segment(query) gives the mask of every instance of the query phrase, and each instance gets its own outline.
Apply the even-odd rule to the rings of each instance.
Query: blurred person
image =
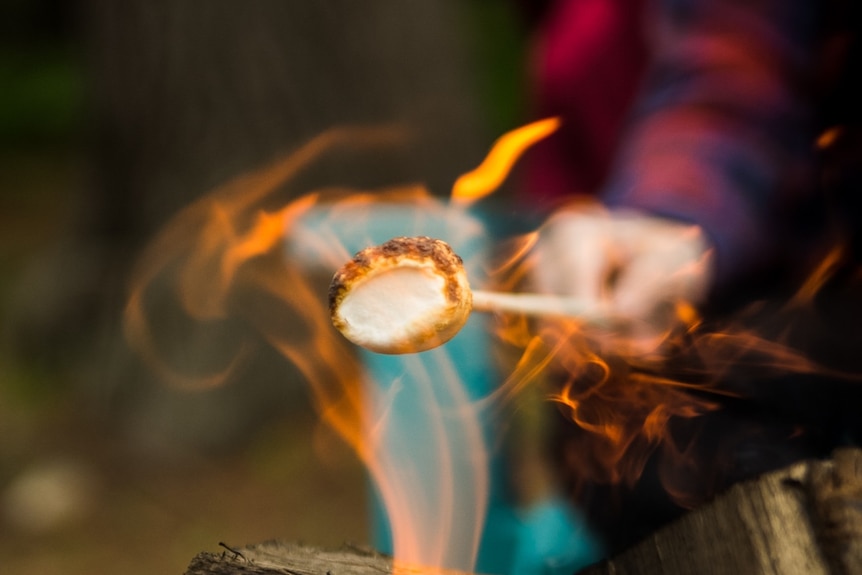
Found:
[[[533,13],[535,25],[533,60],[535,110],[540,117],[560,116],[563,127],[528,153],[524,189],[531,205],[541,204],[547,217],[538,242],[534,282],[541,291],[576,296],[632,321],[636,352],[651,353],[671,317],[666,311],[679,299],[701,305],[708,314],[719,315],[761,297],[786,296],[794,281],[803,277],[839,236],[845,243],[843,266],[849,270],[858,262],[859,184],[859,93],[851,79],[858,69],[859,9],[847,2],[690,0],[637,1],[595,0],[549,1]],[[758,440],[743,440],[719,453],[729,469],[710,485],[693,486],[705,498],[730,483],[805,457],[826,455],[836,444],[860,441],[858,423],[847,407],[860,399],[859,386],[822,378],[786,381],[779,385],[745,385],[742,399],[725,401],[721,411],[703,419],[697,447],[719,458],[718,436],[734,436],[747,424]],[[653,464],[616,510],[609,510],[609,490],[594,484],[577,499],[612,554],[682,512],[658,487]],[[816,360],[833,359],[844,368],[859,369],[848,361],[859,344],[848,324],[827,323],[843,313],[858,318],[859,305],[849,289],[839,290],[825,311],[827,327],[806,326],[808,349]],[[560,458],[577,443],[579,431],[570,424],[562,434]],[[580,470],[568,468],[562,474],[574,478]]]
[[[531,172],[530,192],[556,211],[546,227],[544,258],[565,260],[565,266],[539,266],[539,282],[551,291],[568,290],[588,299],[603,298],[625,315],[644,316],[662,300],[678,295],[703,302],[708,292],[735,290],[787,264],[797,265],[800,253],[813,235],[798,227],[815,219],[810,207],[817,206],[813,150],[817,133],[839,120],[820,117],[814,105],[823,81],[818,75],[820,32],[816,24],[825,18],[824,10],[808,2],[760,2],[747,7],[720,0],[658,3],[648,6],[604,0],[554,3],[545,23],[537,60],[537,106],[542,115],[559,115],[566,119],[560,133],[545,144]],[[666,289],[657,286],[685,261],[697,262],[707,257],[697,276]],[[595,191],[607,210],[558,207],[575,193]],[[592,37],[573,42],[563,23],[592,30]],[[641,36],[615,52],[606,48],[628,32]],[[620,272],[612,286],[602,285],[611,269]],[[642,54],[651,53],[648,71]]]

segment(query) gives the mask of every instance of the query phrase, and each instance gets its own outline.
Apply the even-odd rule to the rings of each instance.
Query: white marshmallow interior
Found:
[[[356,343],[369,347],[386,347],[396,345],[411,345],[417,337],[431,329],[450,305],[446,297],[445,278],[429,267],[406,264],[374,274],[353,285],[339,306],[340,317],[349,325],[350,338]]]

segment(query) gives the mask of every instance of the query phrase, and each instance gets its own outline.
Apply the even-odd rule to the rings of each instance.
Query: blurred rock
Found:
[[[79,461],[68,459],[48,459],[36,463],[20,472],[2,492],[2,513],[4,521],[14,530],[31,534],[45,534],[73,524],[77,521],[84,519],[96,504],[97,480],[94,472],[87,466]]]

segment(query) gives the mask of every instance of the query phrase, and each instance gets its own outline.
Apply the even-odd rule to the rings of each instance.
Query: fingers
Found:
[[[631,213],[616,213],[591,207],[561,211],[551,218],[540,232],[534,276],[537,289],[545,292],[573,296],[605,306],[616,315],[640,321],[655,321],[658,312],[681,300],[697,304],[702,302],[711,280],[711,258],[708,244],[701,230],[696,226],[666,219]]]
[[[606,298],[605,279],[609,272],[610,260],[607,256],[611,247],[608,236],[605,213],[592,209],[588,211],[562,211],[549,220],[540,232],[534,276],[539,292],[574,296],[584,301],[598,303]]]
[[[677,302],[683,301],[697,305],[704,301],[711,279],[711,253],[704,235],[698,227],[671,221],[650,218],[639,222],[636,230],[625,230],[631,240],[626,247],[628,255],[626,263],[622,266],[613,291],[611,306],[623,315],[638,318],[646,318],[654,315],[657,310],[667,309]]]

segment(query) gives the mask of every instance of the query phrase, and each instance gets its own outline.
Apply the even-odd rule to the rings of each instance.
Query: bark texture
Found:
[[[391,558],[367,549],[356,547],[344,547],[339,550],[325,550],[298,544],[273,541],[247,547],[233,551],[227,550],[221,553],[201,553],[193,559],[185,575],[328,575],[378,575],[393,572],[393,563]],[[430,572],[406,567],[399,567],[397,573],[407,575]],[[459,575],[456,571],[444,571],[448,575]]]
[[[802,462],[763,476],[754,481],[738,484],[713,502],[692,512],[617,556],[583,571],[582,575],[686,574],[813,575],[862,575],[862,449],[838,449],[831,460]]]

